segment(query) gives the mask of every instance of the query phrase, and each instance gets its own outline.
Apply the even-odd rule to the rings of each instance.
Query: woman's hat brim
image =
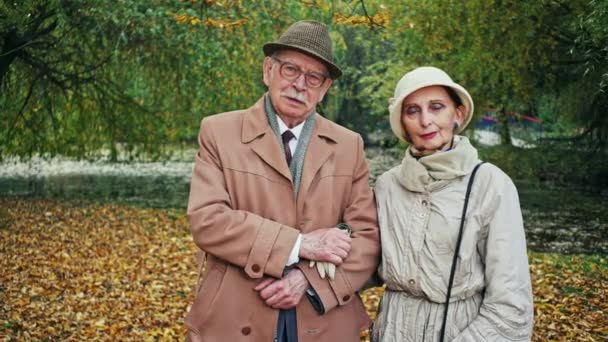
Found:
[[[464,130],[472,120],[474,109],[474,104],[471,96],[465,88],[451,80],[448,75],[439,69],[429,67],[417,68],[420,69],[428,69],[432,71],[439,71],[445,74],[445,78],[430,78],[426,80],[419,80],[408,86],[400,91],[396,98],[391,99],[389,106],[389,118],[391,127],[394,134],[400,139],[407,142],[405,138],[405,133],[402,122],[401,115],[402,107],[404,99],[411,94],[423,88],[434,86],[441,86],[448,87],[454,90],[461,100],[465,110],[463,122],[454,133],[458,134]]]

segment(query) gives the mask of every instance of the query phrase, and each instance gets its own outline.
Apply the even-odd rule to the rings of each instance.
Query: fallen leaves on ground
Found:
[[[153,209],[107,204],[82,204],[14,198],[0,198],[0,339],[5,341],[20,340],[36,340],[161,341],[182,340],[185,333],[183,318],[193,298],[193,290],[197,275],[194,258],[195,247],[192,242],[185,213],[175,210]],[[535,324],[533,341],[605,341],[608,337],[608,285],[606,281],[608,262],[604,257],[570,256],[530,253],[530,265],[535,298]],[[382,288],[373,288],[361,294],[372,318],[382,294]],[[363,333],[362,341],[367,341],[367,334]]]
[[[530,268],[535,304],[535,326],[533,334],[533,341],[608,341],[608,260],[604,257],[582,256],[568,256],[553,254],[530,253]]]

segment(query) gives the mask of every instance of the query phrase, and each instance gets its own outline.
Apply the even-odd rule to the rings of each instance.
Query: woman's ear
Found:
[[[459,105],[461,106],[456,107],[456,115],[454,127],[455,130],[463,125],[464,125],[465,115],[466,107],[463,105]],[[457,125],[458,127],[455,126]]]

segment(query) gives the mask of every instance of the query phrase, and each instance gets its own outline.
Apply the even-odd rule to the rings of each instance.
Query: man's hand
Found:
[[[287,273],[282,279],[267,278],[261,281],[253,290],[260,292],[260,295],[267,305],[275,309],[289,309],[296,306],[300,301],[309,286],[309,283],[300,269],[294,268]]]
[[[339,266],[347,256],[351,248],[351,240],[348,232],[347,231],[334,228],[324,228],[322,229],[318,229],[306,234],[302,234],[299,257],[310,260],[319,261],[325,261]]]

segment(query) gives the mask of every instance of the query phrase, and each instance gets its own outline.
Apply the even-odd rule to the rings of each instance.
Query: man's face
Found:
[[[292,50],[283,50],[271,57],[266,57],[263,66],[263,80],[268,89],[269,94],[274,108],[283,121],[290,127],[295,126],[304,121],[322,99],[333,81],[328,76],[328,70],[322,62],[308,55]],[[310,86],[317,76],[323,76],[327,79],[316,88]],[[299,76],[291,79],[284,77],[294,71],[297,75],[298,69],[302,72]],[[283,64],[283,73],[281,73],[281,67]],[[307,83],[306,78],[309,79]]]

